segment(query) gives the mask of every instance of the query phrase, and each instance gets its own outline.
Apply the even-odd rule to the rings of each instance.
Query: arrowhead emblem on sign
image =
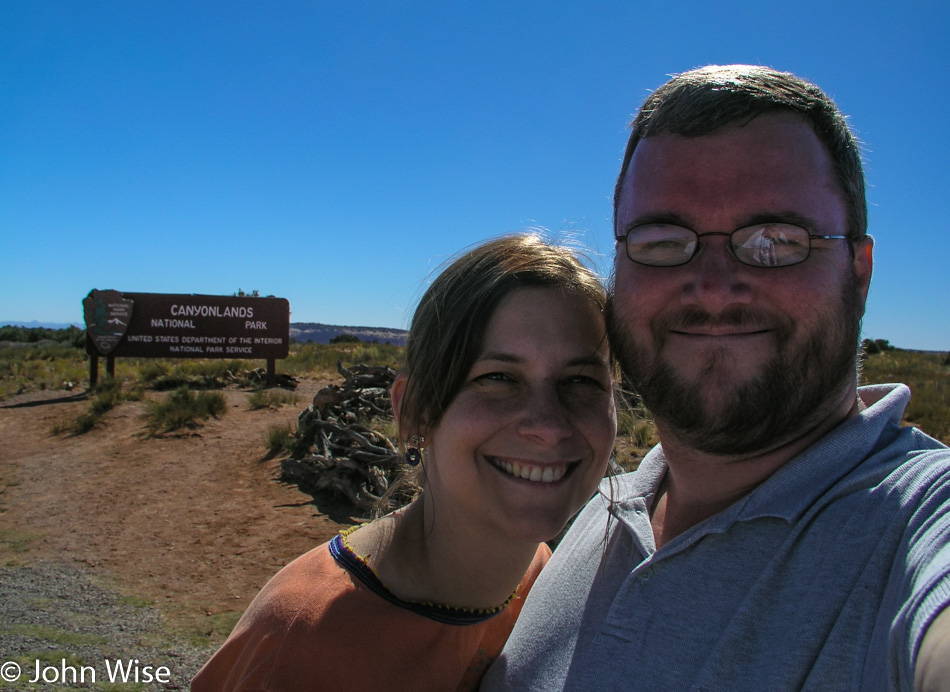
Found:
[[[108,355],[122,339],[128,329],[133,307],[133,301],[125,298],[121,292],[113,290],[100,291],[93,289],[83,301],[84,315],[87,333],[100,355]]]

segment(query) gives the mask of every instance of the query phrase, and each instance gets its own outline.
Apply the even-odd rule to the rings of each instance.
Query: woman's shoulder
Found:
[[[329,543],[324,543],[293,560],[279,571],[267,582],[248,607],[242,619],[245,625],[258,620],[293,619],[303,609],[316,605],[316,601],[327,600],[345,586],[346,575],[335,563],[329,549]]]
[[[519,589],[531,586],[541,571],[550,559],[552,555],[552,549],[545,543],[539,544],[534,557],[526,573],[523,578]]]
[[[299,652],[296,642],[308,649],[307,637],[300,638],[295,632],[302,626],[312,636],[312,626],[345,588],[348,580],[331,556],[327,542],[300,556],[284,567],[267,583],[250,604],[225,643],[197,675],[192,685],[192,691],[217,692],[222,690],[269,689],[293,689],[285,687],[272,687],[275,674],[282,677],[289,664],[291,676],[297,673]]]

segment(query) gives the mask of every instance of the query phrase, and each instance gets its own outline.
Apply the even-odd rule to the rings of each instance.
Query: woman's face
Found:
[[[593,494],[604,473],[616,432],[614,394],[603,318],[586,299],[554,288],[529,287],[516,290],[501,301],[488,326],[483,345],[462,386],[435,429],[427,435],[429,451],[426,492],[435,503],[435,523],[456,522],[452,530],[487,532],[537,543],[553,538]]]

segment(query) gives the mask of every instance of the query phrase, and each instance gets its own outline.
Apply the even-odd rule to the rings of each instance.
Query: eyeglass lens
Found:
[[[810,248],[810,235],[806,229],[791,224],[774,223],[752,225],[735,230],[730,236],[730,244],[737,259],[747,265],[763,267],[787,266],[804,261],[808,256]],[[699,236],[694,230],[680,226],[665,224],[650,224],[633,228],[626,237],[626,246],[628,257],[638,263],[654,266],[677,266],[687,263],[696,253]]]

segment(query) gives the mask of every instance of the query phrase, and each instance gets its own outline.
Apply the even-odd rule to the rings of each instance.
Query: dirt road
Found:
[[[324,383],[304,380],[297,389],[298,404],[275,410],[250,411],[247,391],[227,390],[228,414],[195,430],[151,439],[144,434],[145,402],[126,402],[109,412],[94,430],[82,435],[54,434],[50,431],[88,409],[88,401],[67,392],[43,392],[0,401],[0,564],[63,564],[80,567],[114,583],[121,592],[152,601],[176,628],[209,634],[211,642],[219,641],[233,621],[233,614],[242,611],[267,579],[291,559],[331,537],[349,517],[334,506],[318,507],[310,496],[278,481],[279,460],[267,460],[263,434],[277,423],[292,422]]]

